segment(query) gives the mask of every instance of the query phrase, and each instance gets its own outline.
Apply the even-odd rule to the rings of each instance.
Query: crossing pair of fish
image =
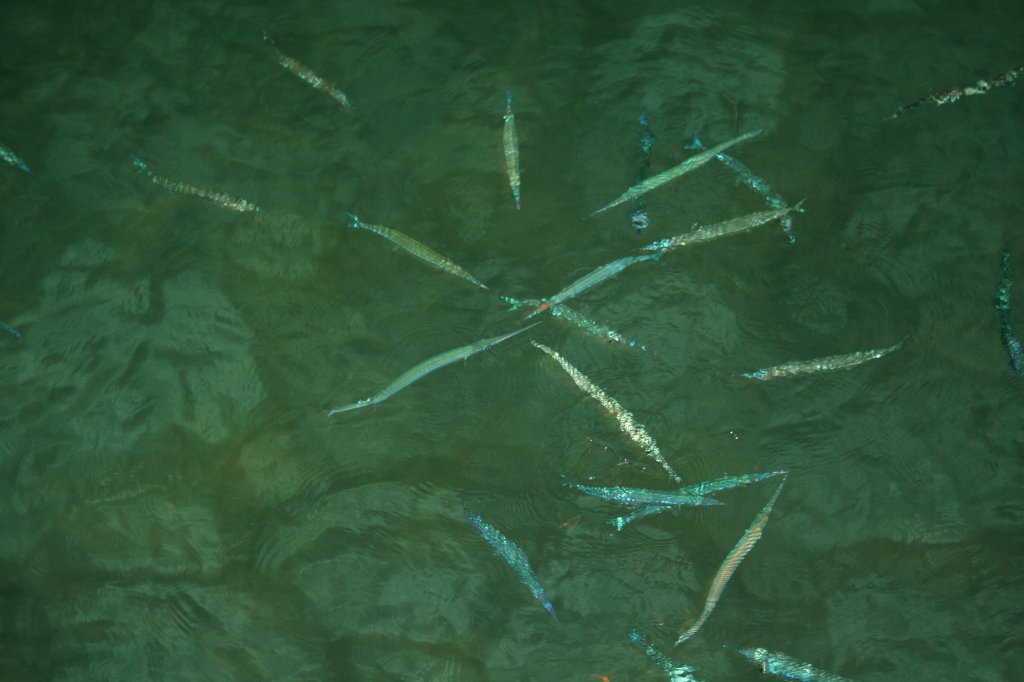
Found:
[[[623,487],[601,487],[578,484],[563,481],[563,486],[570,487],[597,498],[620,502],[635,509],[633,513],[625,517],[617,517],[609,523],[619,532],[628,524],[641,518],[686,506],[715,506],[723,504],[711,496],[712,494],[746,486],[778,476],[788,476],[787,471],[774,471],[765,473],[734,475],[727,475],[710,481],[706,481],[666,491]]]

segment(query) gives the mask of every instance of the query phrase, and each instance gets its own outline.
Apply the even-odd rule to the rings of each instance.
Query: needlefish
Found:
[[[763,648],[742,648],[725,645],[725,648],[733,650],[759,665],[763,673],[770,674],[781,678],[803,682],[852,682],[851,680],[817,668],[807,663],[801,662],[783,653],[769,651]]]
[[[739,373],[740,376],[750,379],[765,381],[780,378],[798,376],[853,367],[882,357],[902,347],[908,337],[905,337],[893,345],[885,348],[860,351],[847,354],[831,356],[802,361],[795,361],[776,366],[760,369],[755,371]]]
[[[706,506],[721,505],[722,503],[716,499],[687,492],[685,488],[673,491],[663,491],[639,488],[615,486],[611,487],[597,487],[563,481],[561,486],[572,488],[588,495],[633,506],[644,505],[653,505],[668,508],[679,506]]]
[[[629,632],[629,639],[642,647],[649,658],[668,675],[669,682],[700,682],[693,674],[698,669],[687,665],[678,665],[670,658],[654,646],[649,639],[633,627]]]
[[[539,324],[538,322],[500,336],[485,339],[444,352],[431,357],[416,365],[402,374],[378,393],[372,396],[353,403],[330,409],[328,416],[381,403],[406,387],[434,371],[488,349]]]
[[[1,321],[0,322],[0,329],[14,336],[20,340],[23,336],[21,331]]]
[[[641,350],[648,350],[644,344],[628,339],[618,332],[601,323],[586,317],[575,310],[569,308],[563,304],[558,304],[551,308],[551,316],[562,318],[586,332],[605,340]]]
[[[246,200],[237,198],[230,195],[175,181],[155,174],[146,163],[137,157],[132,157],[133,164],[137,170],[155,184],[175,193],[194,196],[207,200],[223,208],[242,213],[263,211],[260,207]]]
[[[572,283],[557,293],[547,298],[534,310],[525,317],[528,319],[550,308],[576,296],[613,277],[631,265],[650,260],[657,260],[665,253],[661,251],[657,253],[626,257],[600,266]]]
[[[786,208],[787,204],[783,198],[772,188],[764,178],[756,174],[749,168],[734,157],[724,153],[720,153],[715,156],[722,164],[732,169],[745,184],[763,196],[766,202],[771,208],[778,209]],[[792,232],[792,217],[788,215],[778,219],[790,243],[795,243],[796,239]],[[700,139],[695,135],[691,143],[685,148],[701,150],[705,148]]]
[[[686,173],[694,170],[705,164],[712,159],[719,153],[731,147],[758,136],[762,131],[758,129],[746,133],[728,141],[694,155],[674,167],[648,178],[626,190],[622,195],[590,214],[592,216],[642,195]]]
[[[22,159],[10,149],[4,145],[0,143],[0,160],[12,165],[22,170],[27,173],[31,173],[30,169],[23,159]]]
[[[332,84],[322,78],[309,68],[281,51],[267,31],[263,31],[262,38],[273,47],[277,55],[279,64],[300,79],[312,87],[325,93],[346,109],[352,108],[349,98]]]
[[[563,304],[549,306],[552,316],[563,319],[590,334],[602,338],[611,343],[617,343],[642,350],[648,350],[646,345],[629,339],[616,331],[599,322],[589,319],[575,310],[569,308]],[[507,295],[498,295],[501,299],[510,304],[510,312],[526,306],[536,307],[542,305],[542,301],[535,299],[520,299]]]
[[[745,486],[780,475],[787,476],[788,472],[780,470],[766,473],[747,474],[732,476],[726,476],[716,479],[682,487],[676,492],[701,498],[713,493]],[[610,523],[616,530],[621,531],[625,526],[634,521],[675,508],[671,506],[662,504],[647,504],[628,515],[616,517]]]
[[[1010,259],[1010,254],[1008,246],[1004,245],[1000,265],[1000,272],[995,303],[995,307],[999,315],[1000,327],[1000,338],[1009,356],[1009,365],[1012,371],[1019,376],[1024,377],[1024,347],[1015,332],[1010,319],[1010,309],[1011,291],[1013,286]]]
[[[535,341],[530,343],[556,361],[570,377],[578,387],[593,398],[616,419],[622,432],[643,449],[647,455],[659,463],[666,472],[676,481],[682,480],[663,457],[657,444],[642,425],[617,401],[606,393],[575,367],[550,347]]]
[[[914,109],[923,104],[928,103],[940,106],[958,101],[962,97],[984,94],[997,87],[1001,87],[1012,83],[1019,77],[1024,74],[1024,65],[1010,70],[990,80],[979,80],[972,86],[967,86],[963,88],[953,88],[940,92],[932,93],[898,109],[887,118],[895,119],[904,113]]]
[[[514,114],[512,108],[512,93],[508,90],[506,111],[504,115],[503,140],[503,145],[506,168],[510,186],[517,209],[520,209],[520,179],[519,146]]]
[[[647,112],[641,109],[639,122],[643,130],[640,146],[641,150],[641,159],[640,166],[634,181],[634,185],[641,183],[647,178],[650,167],[650,157],[655,137],[649,123]],[[638,236],[650,223],[645,200],[641,195],[635,199],[633,209],[630,216],[630,224]]]
[[[351,220],[350,226],[355,229],[365,229],[392,242],[410,254],[438,269],[466,280],[484,289],[488,289],[488,287],[460,266],[418,241],[394,229],[381,225],[365,223],[360,220],[356,214],[348,213]]]
[[[683,629],[675,643],[676,647],[694,636],[701,628],[711,614],[717,604],[726,585],[742,561],[761,537],[773,507],[785,483],[784,479],[735,546],[728,554],[716,573],[706,598],[704,607],[699,617],[690,627]]]
[[[757,212],[706,226],[696,226],[690,232],[671,238],[663,239],[645,246],[643,250],[665,253],[679,247],[707,241],[717,238],[740,233],[748,231],[763,224],[786,217],[791,211],[803,212],[803,199],[794,205],[781,208]]]
[[[476,527],[483,537],[492,547],[497,555],[503,559],[514,571],[519,578],[530,590],[533,595],[550,614],[554,620],[558,619],[552,604],[546,596],[543,588],[524,551],[496,528],[482,519],[479,515],[464,507],[464,511],[467,517]]]

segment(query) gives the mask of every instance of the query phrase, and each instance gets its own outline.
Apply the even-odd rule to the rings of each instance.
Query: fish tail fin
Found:
[[[275,42],[267,30],[263,28],[262,33],[262,39],[266,42],[272,45],[276,46]]]
[[[361,408],[373,404],[373,399],[365,399],[338,407],[332,408],[327,412],[327,416],[331,417],[341,413]]]
[[[807,212],[803,205],[807,198],[803,198],[797,202],[792,208],[793,211],[801,213]]]
[[[352,212],[348,212],[347,214],[351,220],[350,227],[358,229],[363,225],[356,214]]]
[[[508,90],[506,94],[506,100],[507,108],[511,109],[512,103],[512,91]]]
[[[544,607],[550,614],[555,621],[558,622],[558,618],[553,606],[549,600],[545,597],[541,597],[541,602]]]
[[[133,155],[132,158],[132,163],[135,168],[140,172],[146,174],[152,174],[147,164],[138,157]]]
[[[691,142],[684,145],[684,149],[691,150],[701,150],[705,148],[705,147],[699,137],[695,134],[692,138]]]

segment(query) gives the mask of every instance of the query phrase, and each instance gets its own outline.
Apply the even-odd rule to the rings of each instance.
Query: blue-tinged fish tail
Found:
[[[549,600],[545,597],[541,596],[542,597],[538,597],[539,600],[544,607],[550,614],[555,621],[558,622],[558,618],[553,606]]]
[[[512,105],[512,91],[508,89],[507,94],[507,105],[510,109]]]
[[[700,139],[697,135],[694,135],[690,143],[684,145],[684,149],[691,150],[701,150],[705,148],[705,147]]]
[[[363,226],[356,213],[348,212],[347,214],[351,220],[350,227],[358,229]]]
[[[14,336],[20,340],[24,337],[23,336],[21,331],[3,322],[0,322],[0,329]]]
[[[273,39],[269,33],[265,28],[262,32],[262,39],[271,45],[276,45]]]
[[[138,171],[146,174],[150,174],[151,172],[147,164],[138,157],[136,156],[132,156],[132,162],[134,166]]]
[[[792,208],[793,211],[803,213],[807,211],[803,206],[807,198],[803,198],[797,202]]]

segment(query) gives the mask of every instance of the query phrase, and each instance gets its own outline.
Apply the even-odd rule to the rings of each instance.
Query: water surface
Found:
[[[0,678],[16,680],[585,680],[598,673],[616,682],[664,677],[625,634],[635,625],[705,679],[760,679],[759,671],[722,644],[772,648],[854,679],[1014,679],[1021,647],[1022,381],[1009,373],[992,302],[1003,240],[1024,273],[1020,86],[885,120],[895,109],[928,93],[993,77],[1021,64],[1019,3],[892,0],[816,3],[732,1],[695,3],[355,3],[5,3],[0,11],[0,141],[24,158],[34,173],[0,166],[0,317],[25,336],[0,335],[0,520]],[[637,238],[626,206],[583,220],[629,186],[640,162],[641,108],[653,125],[652,173],[683,161],[693,134],[712,144],[760,127],[764,134],[732,151],[790,202],[807,197],[790,245],[777,224],[642,263],[577,299],[576,309],[651,347],[646,353],[597,340],[557,319],[423,379],[380,405],[327,419],[324,409],[369,396],[425,357],[521,326],[496,295],[548,296],[600,264],[637,253],[642,244],[766,207],[726,166],[711,164],[647,195],[651,227]],[[645,424],[686,482],[780,468],[791,472],[764,536],[740,568],[703,631],[677,650],[669,645],[698,613],[717,567],[772,492],[771,483],[719,495],[725,506],[656,516],[615,535],[605,523],[622,509],[561,488],[559,474],[596,485],[669,486],[664,473],[527,338],[555,347]],[[882,360],[840,373],[754,385],[734,374],[783,362],[887,346],[907,335],[906,347]],[[463,517],[463,502],[524,547],[559,613],[555,624]],[[418,238],[488,283],[490,293],[431,269],[374,235],[347,228],[349,211]],[[135,155],[164,177],[251,200],[266,210],[254,217],[156,187],[133,169]],[[501,131],[506,91],[513,91],[522,158],[522,210],[516,211],[503,171]],[[352,113],[281,68],[262,31],[283,51],[347,92]]]

